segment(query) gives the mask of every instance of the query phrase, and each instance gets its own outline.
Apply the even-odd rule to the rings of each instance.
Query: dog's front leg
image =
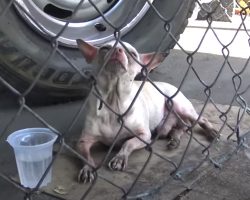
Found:
[[[95,137],[87,135],[82,136],[78,142],[78,149],[80,153],[87,161],[87,163],[84,163],[83,166],[78,175],[78,181],[83,183],[92,182],[95,178],[94,174],[93,173],[93,167],[95,167],[95,163],[93,158],[92,158],[90,150],[91,150],[91,148],[97,141]]]
[[[126,167],[128,163],[128,158],[131,153],[135,150],[140,149],[146,146],[146,144],[147,143],[149,143],[150,143],[151,139],[151,134],[150,130],[140,129],[136,131],[136,133],[142,140],[144,140],[142,141],[136,137],[130,139],[125,142],[120,150],[111,160],[108,165],[109,165],[109,168],[113,170],[123,171]],[[146,143],[144,143],[143,141],[145,141]]]

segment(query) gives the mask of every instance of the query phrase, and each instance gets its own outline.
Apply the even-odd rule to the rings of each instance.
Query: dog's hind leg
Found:
[[[202,116],[199,117],[199,116],[195,110],[193,108],[193,111],[188,113],[184,113],[186,114],[181,116],[183,117],[187,120],[191,122],[192,124],[196,122],[197,120],[197,122],[201,128],[203,128],[207,136],[213,139],[217,137],[218,137],[218,133],[214,128],[212,124],[210,123],[208,119]]]

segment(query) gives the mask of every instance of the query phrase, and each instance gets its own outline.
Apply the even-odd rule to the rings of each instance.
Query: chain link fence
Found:
[[[221,41],[213,27],[213,21],[216,17],[215,13],[219,7],[222,8],[233,4],[227,4],[222,1],[213,1],[212,6],[203,5],[200,1],[195,1],[196,5],[200,11],[200,16],[207,22],[206,30],[197,47],[194,51],[190,52],[184,49],[171,32],[171,27],[169,19],[165,19],[158,11],[150,1],[146,1],[158,16],[160,20],[164,21],[164,27],[166,36],[170,36],[185,55],[187,68],[181,82],[175,95],[171,97],[166,96],[169,108],[172,108],[174,96],[181,90],[187,78],[189,73],[193,73],[198,81],[204,88],[203,92],[206,98],[200,109],[200,116],[204,114],[207,106],[212,107],[216,111],[218,119],[217,123],[218,137],[226,128],[228,141],[232,138],[236,139],[236,143],[235,150],[216,159],[210,153],[218,143],[219,137],[215,138],[212,142],[206,145],[194,135],[195,126],[197,121],[193,124],[189,125],[180,120],[187,128],[188,140],[178,159],[165,156],[158,152],[157,147],[153,145],[158,141],[158,135],[153,139],[151,143],[145,141],[126,127],[124,123],[124,118],[129,111],[131,109],[146,81],[150,82],[155,88],[161,92],[154,84],[150,77],[146,67],[142,65],[141,75],[142,83],[133,101],[125,113],[115,113],[100,95],[96,82],[96,74],[89,75],[70,62],[66,55],[60,49],[58,39],[63,32],[67,29],[70,20],[66,23],[61,31],[55,36],[51,38],[51,51],[48,57],[44,62],[32,83],[23,93],[19,91],[0,75],[0,83],[15,95],[19,103],[19,106],[15,114],[0,134],[0,139],[4,140],[9,129],[16,120],[21,120],[23,112],[28,112],[35,118],[58,135],[58,143],[59,148],[54,153],[53,159],[48,168],[52,167],[58,158],[66,149],[71,155],[76,157],[86,163],[88,161],[76,151],[74,146],[70,145],[65,138],[70,136],[69,134],[81,116],[90,95],[86,96],[68,128],[64,133],[57,130],[41,116],[25,103],[26,97],[32,90],[55,54],[59,55],[76,71],[85,79],[88,79],[91,84],[89,92],[95,95],[108,109],[116,115],[120,125],[120,129],[117,135],[116,139],[122,129],[127,129],[135,137],[144,142],[146,146],[144,149],[147,153],[143,164],[137,172],[133,174],[134,179],[125,187],[121,186],[118,181],[110,178],[108,174],[101,173],[101,169],[109,158],[116,142],[115,138],[113,143],[109,148],[105,150],[105,155],[97,167],[91,166],[94,168],[95,178],[93,182],[87,185],[80,199],[87,199],[90,193],[95,191],[95,186],[100,179],[103,183],[103,185],[107,184],[117,189],[119,195],[115,199],[142,199],[157,193],[161,188],[166,186],[171,178],[172,179],[183,181],[183,177],[182,171],[186,168],[182,166],[184,162],[191,155],[188,153],[193,143],[195,143],[200,146],[200,160],[192,169],[186,170],[190,173],[198,172],[200,167],[207,161],[217,168],[225,161],[229,159],[237,150],[244,146],[244,138],[249,132],[241,130],[241,124],[245,116],[250,114],[248,103],[243,96],[249,91],[250,85],[242,88],[242,75],[249,65],[249,57],[246,61],[243,67],[239,70],[233,67],[230,62],[230,52],[229,48],[235,40],[240,31],[244,31],[247,35],[249,39],[245,42],[250,44],[250,33],[246,26],[246,21],[250,6],[244,7],[237,1],[232,3],[237,5],[237,11],[241,19],[230,42],[226,44]],[[212,31],[221,47],[221,50],[224,61],[213,80],[209,83],[203,80],[200,72],[193,65],[194,57],[198,51],[208,31]],[[137,185],[140,178],[152,160],[153,155],[171,166],[171,172],[167,176],[161,177],[162,181],[150,186],[147,191],[143,191],[135,193],[132,192]],[[234,90],[230,105],[223,107],[218,106],[213,99],[212,90],[226,67],[233,73],[232,80]],[[58,199],[68,199],[61,196],[38,189],[48,172],[48,169],[34,189],[24,188],[18,181],[7,174],[0,172],[0,178],[6,181],[23,192],[23,196],[25,200],[34,199],[40,196]],[[115,27],[96,6],[91,0],[88,1],[104,19],[114,31],[116,42],[112,48],[114,49],[118,43],[122,44],[120,31],[119,27]],[[1,11],[1,16],[5,15],[14,4],[29,15],[17,1],[11,0],[5,9]],[[229,122],[230,113],[235,104],[237,107],[237,117],[233,122]],[[73,19],[84,0],[81,0],[75,8],[72,14]],[[32,16],[29,16],[36,25],[41,29],[43,29]],[[182,195],[186,192],[191,189],[189,185]],[[173,15],[170,20],[175,19]],[[159,50],[155,49],[156,53]],[[161,170],[160,165],[158,170]]]

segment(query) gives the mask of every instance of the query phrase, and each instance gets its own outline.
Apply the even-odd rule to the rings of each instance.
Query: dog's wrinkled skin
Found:
[[[166,53],[159,53],[155,55],[152,62],[149,61],[153,58],[154,53],[144,54],[139,54],[136,49],[129,44],[124,42],[131,54],[130,56],[119,42],[112,53],[111,48],[115,42],[106,44],[99,48],[93,46],[81,40],[77,40],[78,46],[87,62],[99,67],[99,71],[97,78],[97,87],[100,92],[103,99],[116,113],[123,114],[131,103],[142,82],[140,81],[134,81],[135,76],[142,70],[141,66],[135,62],[132,56],[144,64],[151,63],[147,66],[148,72],[161,63],[166,56]],[[164,120],[169,111],[167,108],[166,98],[149,83],[147,81],[131,109],[124,118],[125,125],[139,137],[146,142],[150,143],[151,139],[151,131],[155,130],[162,136],[167,136],[171,130],[171,139],[168,144],[168,148],[172,149],[178,147],[181,135],[185,132],[185,127],[180,122],[174,113],[170,113],[168,120]],[[88,161],[92,166],[96,166],[90,152],[91,148],[95,143],[100,142],[107,145],[111,145],[121,126],[117,119],[117,116],[113,113],[104,105],[99,110],[100,101],[92,94],[89,99],[82,134],[78,142],[78,148],[80,152]],[[140,149],[146,146],[144,142],[135,137],[127,130],[123,128],[119,135],[118,141],[125,141],[121,146],[120,150],[115,157],[110,160],[109,167],[113,170],[124,170],[128,163],[128,156],[135,150]],[[173,109],[183,121],[190,124],[198,119],[198,115],[191,103],[180,91],[173,99]],[[93,182],[94,176],[92,169],[89,165],[85,164],[81,170],[78,177],[79,181],[84,182]],[[177,90],[174,86],[161,82],[155,82],[158,88],[167,96],[172,96]],[[201,127],[205,129],[206,133],[214,137],[216,133],[211,124],[205,118],[201,117],[198,122]],[[111,56],[106,66],[100,71],[101,67],[108,56]]]

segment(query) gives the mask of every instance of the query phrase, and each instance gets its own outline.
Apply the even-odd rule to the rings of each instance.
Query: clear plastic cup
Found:
[[[26,129],[19,130],[15,132],[8,136],[7,141],[14,149],[18,172],[21,184],[25,187],[32,188],[36,187],[36,186],[46,170],[48,166],[52,160],[52,153],[53,145],[58,136],[49,129],[45,128],[28,128]],[[43,181],[40,187],[45,186],[51,182],[52,173],[52,169],[51,167]]]

